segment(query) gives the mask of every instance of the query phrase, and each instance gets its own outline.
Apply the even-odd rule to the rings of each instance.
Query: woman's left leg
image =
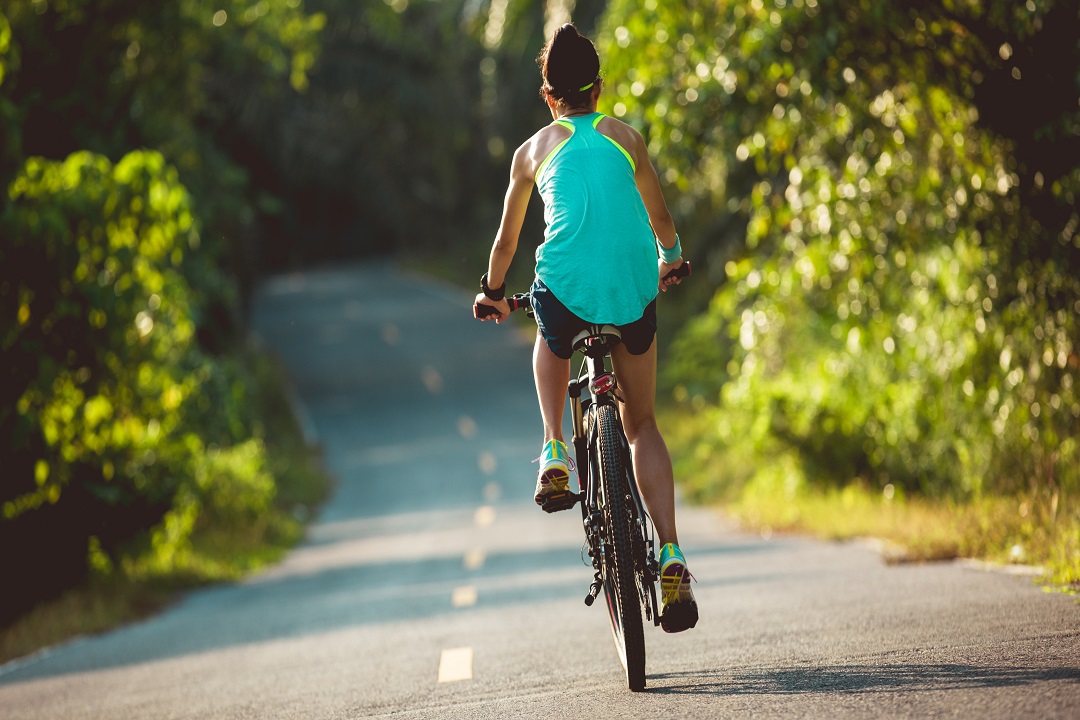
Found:
[[[570,360],[560,358],[551,351],[541,333],[538,330],[533,354],[533,371],[544,429],[544,443],[553,440],[563,441],[563,416],[570,373]]]

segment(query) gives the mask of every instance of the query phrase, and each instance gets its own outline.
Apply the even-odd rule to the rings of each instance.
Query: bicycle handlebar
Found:
[[[518,293],[506,298],[511,312],[521,309],[531,309],[531,293]],[[689,261],[684,261],[680,266],[667,274],[663,279],[687,277],[692,274],[692,269]],[[498,314],[498,310],[494,306],[479,304],[474,304],[474,316],[478,319]]]

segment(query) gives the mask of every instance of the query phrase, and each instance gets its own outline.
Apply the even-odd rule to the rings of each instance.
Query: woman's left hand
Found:
[[[508,303],[505,298],[498,301],[494,301],[489,298],[483,293],[479,293],[474,302],[474,317],[482,321],[494,320],[498,324],[507,318],[511,311]],[[498,311],[498,314],[493,314],[481,317],[478,312],[478,307],[482,305],[493,307]]]

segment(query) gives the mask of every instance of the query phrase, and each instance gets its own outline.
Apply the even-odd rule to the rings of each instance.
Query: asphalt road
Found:
[[[246,718],[719,718],[1080,718],[1080,608],[1072,598],[1040,591],[1031,580],[954,563],[887,567],[869,545],[745,535],[710,510],[681,507],[679,522],[702,614],[698,629],[673,636],[646,628],[648,692],[629,694],[612,645],[602,602],[589,609],[582,602],[592,575],[580,559],[582,532],[576,511],[547,517],[530,502],[541,430],[530,375],[529,342],[518,329],[472,321],[468,293],[399,274],[387,263],[280,277],[266,284],[255,303],[255,329],[291,370],[300,411],[338,481],[337,493],[311,527],[308,539],[279,565],[242,583],[192,593],[160,616],[101,636],[82,639],[0,668],[0,718],[10,719]]]

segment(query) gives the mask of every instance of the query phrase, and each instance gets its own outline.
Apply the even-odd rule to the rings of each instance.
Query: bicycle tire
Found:
[[[603,588],[611,622],[613,638],[625,671],[629,689],[636,692],[645,689],[645,649],[641,609],[635,576],[631,509],[629,503],[628,475],[622,450],[623,442],[619,420],[614,407],[602,404],[597,409],[599,464],[605,532],[610,552],[605,561]]]

